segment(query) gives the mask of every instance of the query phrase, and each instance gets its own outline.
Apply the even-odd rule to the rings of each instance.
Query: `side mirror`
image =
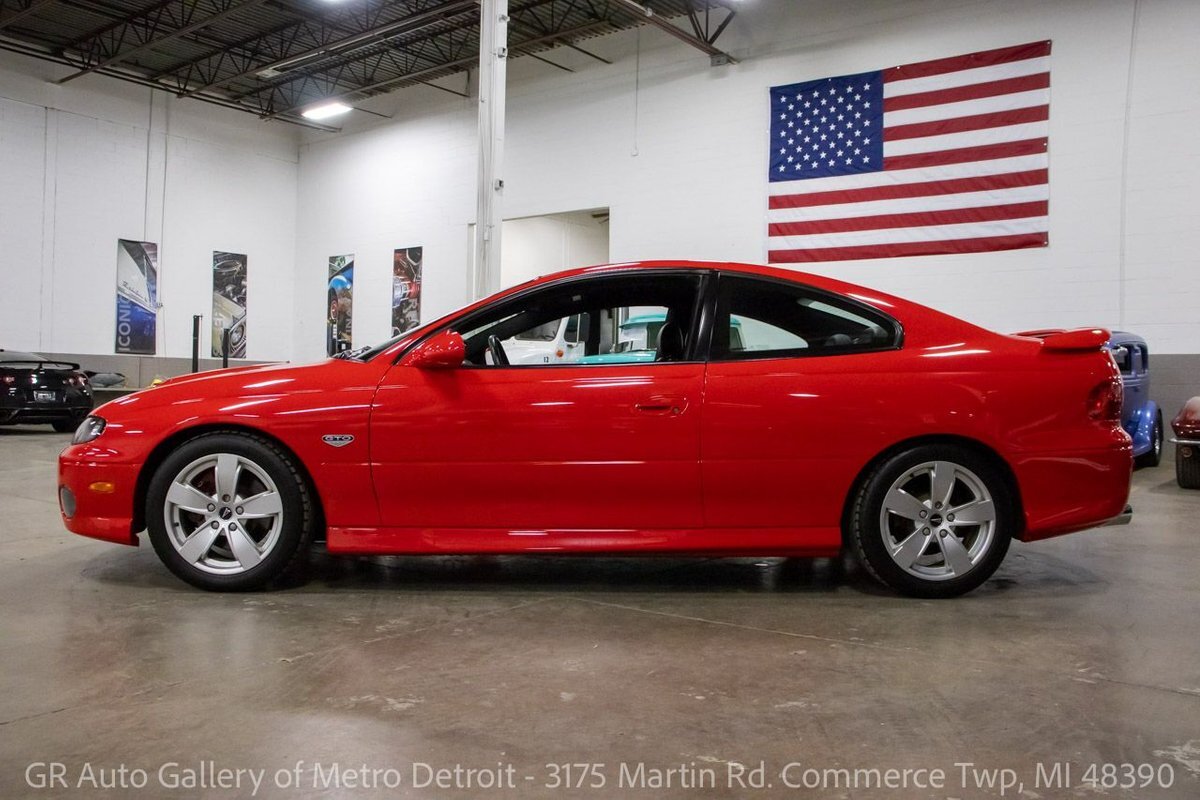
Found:
[[[420,369],[443,369],[459,367],[463,363],[466,353],[464,339],[456,332],[447,330],[435,335],[418,346],[404,358],[403,365]]]

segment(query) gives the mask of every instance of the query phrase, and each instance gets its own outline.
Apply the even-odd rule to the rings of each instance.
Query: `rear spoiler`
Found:
[[[0,368],[27,369],[32,368],[33,371],[39,371],[46,368],[59,369],[65,368],[70,370],[77,371],[80,369],[80,365],[73,362],[50,360],[11,360],[7,361],[0,361]]]
[[[1111,334],[1108,330],[1099,328],[1080,328],[1071,330],[1057,329],[1044,329],[1020,332],[1013,335],[1042,340],[1044,349],[1055,351],[1085,351],[1098,350],[1104,347],[1111,338]]]

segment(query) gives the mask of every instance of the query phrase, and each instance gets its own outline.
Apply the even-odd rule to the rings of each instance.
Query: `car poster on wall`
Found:
[[[420,292],[422,276],[423,246],[395,249],[393,260],[392,333],[397,335],[418,326],[420,318]]]
[[[246,329],[247,255],[214,250],[213,260],[212,357],[219,357],[223,355],[224,330],[229,330],[229,358],[245,358],[247,352]]]
[[[116,316],[115,353],[123,353],[153,355],[156,351],[158,245],[154,243],[119,239],[117,251]]]
[[[332,356],[338,353],[351,349],[352,341],[354,262],[355,258],[354,253],[329,257],[328,298],[327,355]]]

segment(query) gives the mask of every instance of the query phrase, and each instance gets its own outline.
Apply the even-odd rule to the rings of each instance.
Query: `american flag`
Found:
[[[768,230],[768,258],[771,263],[794,263],[1004,250],[1048,245],[1049,40],[856,74],[772,87]]]

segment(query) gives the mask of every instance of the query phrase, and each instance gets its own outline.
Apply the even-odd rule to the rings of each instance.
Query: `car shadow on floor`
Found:
[[[839,592],[903,600],[876,582],[850,558],[746,558],[554,556],[334,556],[317,548],[305,562],[267,590],[292,594],[434,591],[523,595],[536,594],[602,594],[607,592],[725,594],[789,594],[832,595]],[[1105,590],[1105,582],[1079,565],[1042,553],[1014,551],[994,577],[970,594],[974,598],[1012,593],[1016,596],[1087,594]],[[176,591],[196,591],[170,575],[147,546],[134,552],[124,549],[94,558],[80,576],[101,583]]]

